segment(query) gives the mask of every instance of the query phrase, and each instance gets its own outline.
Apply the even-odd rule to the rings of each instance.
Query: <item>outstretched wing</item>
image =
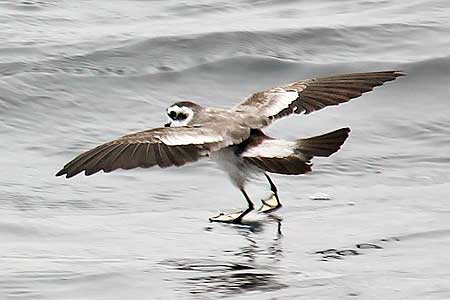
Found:
[[[215,123],[213,127],[196,126],[192,127],[172,127],[158,128],[127,135],[97,147],[81,154],[65,165],[55,176],[65,175],[70,178],[84,171],[87,176],[102,170],[107,173],[117,169],[130,169],[138,167],[151,167],[157,165],[163,168],[171,166],[179,166],[196,161],[202,157],[229,145],[239,143],[248,138],[250,132],[249,128],[238,126],[221,126]]]
[[[385,71],[377,72],[345,74],[334,76],[309,79],[292,83],[285,86],[255,93],[235,107],[234,111],[239,112],[257,114],[272,121],[294,113],[299,114],[303,113],[308,114],[328,106],[337,105],[358,97],[374,88],[405,74],[399,71]]]

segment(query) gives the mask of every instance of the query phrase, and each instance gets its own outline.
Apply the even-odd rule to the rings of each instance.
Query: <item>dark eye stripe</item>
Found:
[[[175,119],[177,115],[175,111],[170,111],[169,116],[170,118]]]

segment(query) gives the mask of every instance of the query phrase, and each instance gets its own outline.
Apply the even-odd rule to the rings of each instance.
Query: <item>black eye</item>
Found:
[[[175,118],[178,120],[183,120],[187,118],[187,115],[183,113],[179,113],[177,117]]]
[[[175,111],[170,111],[170,113],[168,114],[171,119],[175,119],[177,115]]]

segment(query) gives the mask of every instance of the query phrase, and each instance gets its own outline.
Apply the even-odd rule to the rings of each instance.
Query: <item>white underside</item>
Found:
[[[264,173],[264,171],[246,162],[241,158],[235,154],[235,147],[227,147],[211,154],[211,159],[216,162],[220,169],[227,173],[231,180],[234,185],[241,189],[244,188],[246,182],[253,178],[255,178]]]
[[[291,141],[278,140],[274,139],[267,139],[257,146],[251,147],[241,154],[244,157],[265,157],[269,158],[278,157],[276,158],[288,157],[294,155],[294,151],[296,147],[296,143]]]

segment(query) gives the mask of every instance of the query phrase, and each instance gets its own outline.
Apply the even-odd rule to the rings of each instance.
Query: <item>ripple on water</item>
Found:
[[[190,294],[198,294],[207,293],[211,296],[216,295],[231,295],[249,291],[276,291],[287,287],[287,285],[280,282],[278,274],[272,270],[259,268],[250,264],[235,263],[212,260],[179,259],[181,260],[169,260],[160,263],[176,270],[189,271],[188,275],[181,279],[182,289],[188,288]]]

